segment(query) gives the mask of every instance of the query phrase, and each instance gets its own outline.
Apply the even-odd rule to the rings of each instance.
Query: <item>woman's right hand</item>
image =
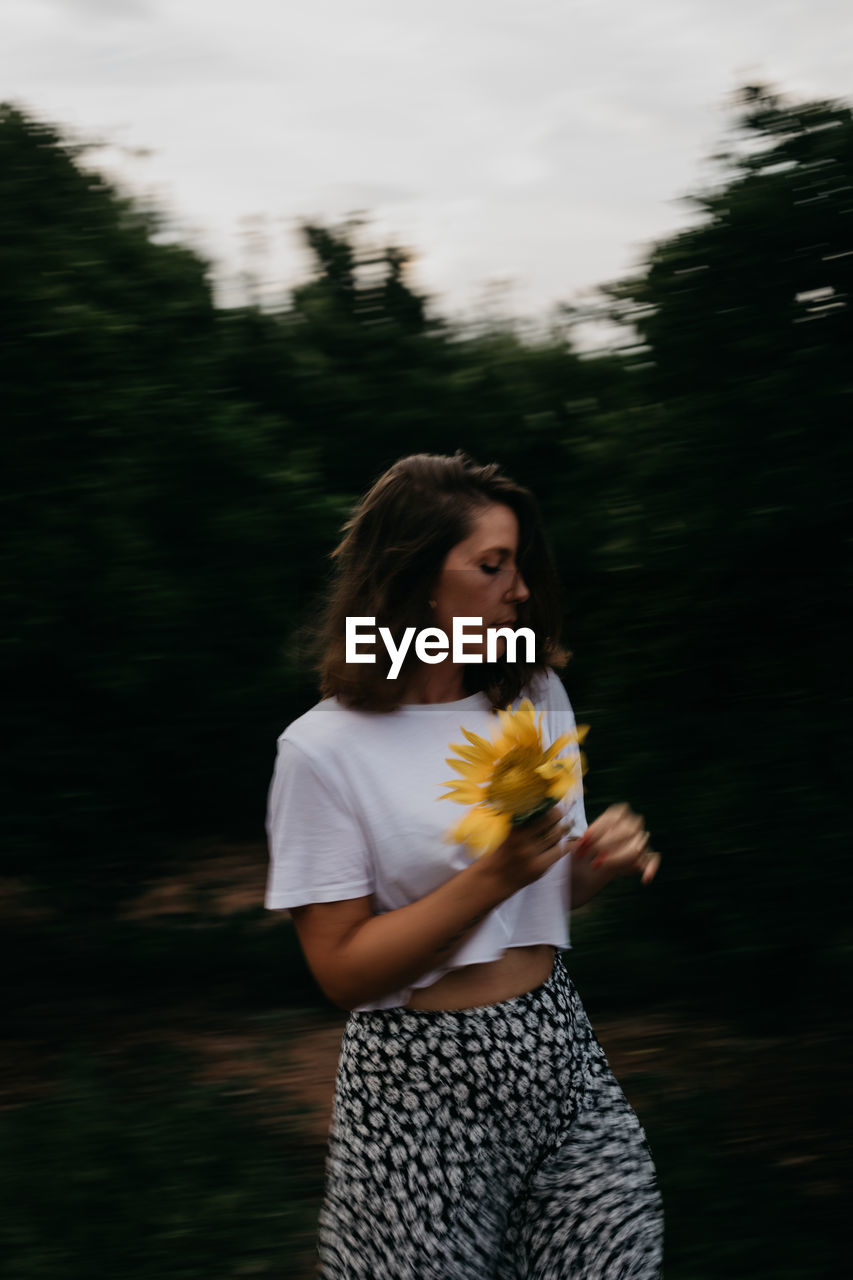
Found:
[[[568,835],[573,825],[559,805],[555,805],[544,814],[522,826],[513,828],[506,840],[492,854],[482,857],[483,869],[497,877],[508,888],[508,896],[538,879],[553,865],[568,853],[577,842]]]

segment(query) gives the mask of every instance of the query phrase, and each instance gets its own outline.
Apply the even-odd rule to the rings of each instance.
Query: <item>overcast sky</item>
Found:
[[[354,211],[370,212],[376,229],[417,252],[415,283],[434,295],[445,315],[476,309],[491,282],[508,281],[501,306],[518,314],[536,315],[632,268],[648,242],[678,227],[690,216],[678,198],[710,180],[707,158],[726,128],[725,101],[741,83],[770,82],[796,96],[853,98],[853,5],[843,0],[538,0],[0,0],[0,99],[14,102],[38,117],[110,142],[98,163],[137,193],[152,196],[175,217],[183,236],[216,263],[220,299],[233,301],[239,273],[251,264],[278,294],[303,277],[306,269],[294,227],[303,218],[339,219]]]

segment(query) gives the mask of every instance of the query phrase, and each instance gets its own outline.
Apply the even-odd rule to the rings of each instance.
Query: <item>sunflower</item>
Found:
[[[537,719],[533,704],[525,698],[516,710],[497,711],[501,728],[491,742],[462,728],[467,744],[449,744],[459,758],[450,757],[446,762],[463,777],[440,784],[451,789],[439,798],[474,806],[445,837],[452,843],[467,843],[480,854],[490,853],[503,843],[514,825],[521,825],[544,812],[564,796],[569,789],[579,765],[576,759],[555,759],[566,745],[583,742],[588,726],[578,726],[575,732],[561,735],[547,749],[542,744],[542,712]],[[585,763],[581,754],[580,769],[585,772]]]

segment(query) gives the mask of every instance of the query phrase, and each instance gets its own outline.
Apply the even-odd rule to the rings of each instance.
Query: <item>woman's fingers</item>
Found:
[[[605,860],[618,859],[622,861],[638,858],[648,846],[649,838],[648,833],[644,831],[638,833],[627,831],[621,835],[617,832],[608,837],[607,843],[599,847],[592,861],[592,867],[601,866]]]
[[[514,890],[539,878],[551,866],[568,853],[572,842],[569,838],[571,823],[559,809],[553,808],[543,816],[512,830],[504,842],[492,856],[495,863]]]
[[[534,857],[555,852],[557,857],[561,855],[562,845],[568,833],[570,826],[561,813],[549,814],[530,830],[531,842],[530,852]]]
[[[642,872],[641,879],[642,884],[649,884],[656,874],[661,862],[661,856],[656,852],[651,852],[646,855],[645,867]]]
[[[591,824],[581,839],[575,853],[577,857],[589,859],[593,868],[608,866],[615,872],[625,873],[639,870],[643,884],[649,883],[657,872],[660,862],[660,854],[649,850],[649,833],[645,830],[643,817],[633,812],[626,803],[611,806]]]
[[[590,825],[581,839],[580,852],[582,856],[594,857],[615,847],[641,837],[644,831],[642,816],[636,814],[625,804],[612,805]]]

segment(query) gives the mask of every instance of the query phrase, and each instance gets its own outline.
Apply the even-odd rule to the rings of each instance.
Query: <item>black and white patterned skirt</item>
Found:
[[[415,1011],[402,1008],[350,1014],[343,1040],[330,1141],[327,1192],[320,1220],[321,1277],[330,1280],[657,1280],[661,1269],[662,1213],[652,1162],[641,1126],[613,1075],[559,955],[549,980],[533,992],[498,1004],[456,1011]]]

